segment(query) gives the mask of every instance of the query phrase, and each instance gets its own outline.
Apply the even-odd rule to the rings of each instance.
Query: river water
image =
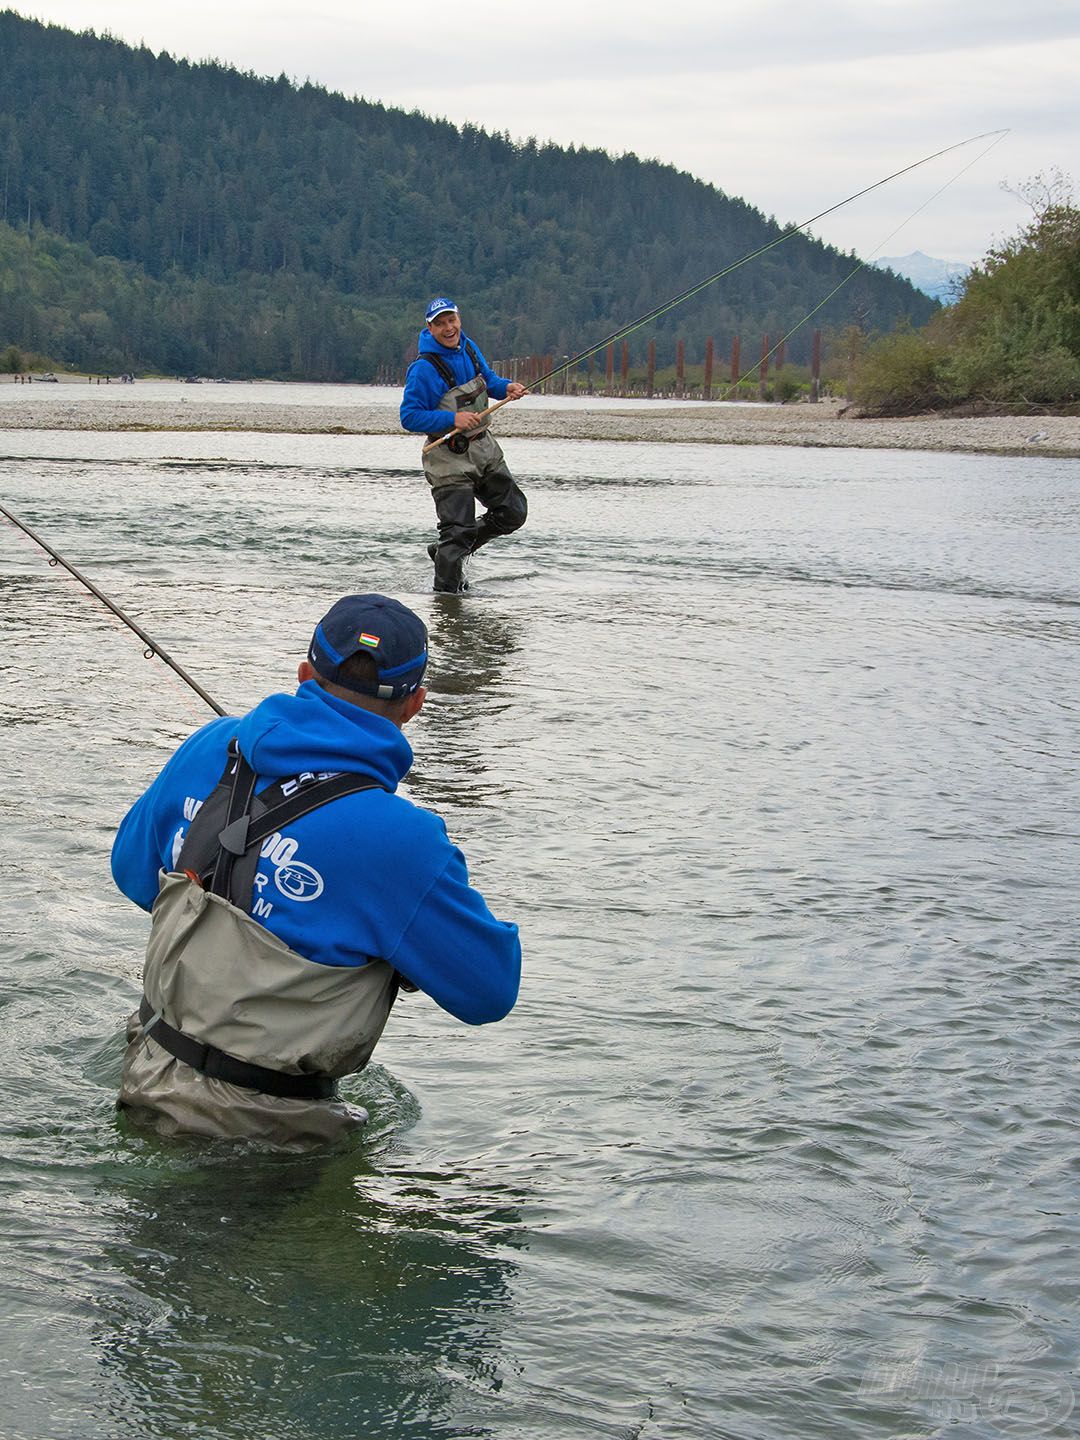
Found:
[[[442,813],[497,915],[520,923],[526,959],[521,1001],[503,1024],[472,1031],[415,995],[398,1004],[373,1066],[345,1086],[373,1115],[363,1139],[333,1155],[297,1157],[155,1141],[121,1127],[114,1112],[124,1018],[135,1001],[147,920],[111,887],[107,851],[121,813],[208,709],[108,613],[6,523],[0,530],[2,1005],[0,1200],[3,1433],[8,1440],[350,1440],[490,1437],[494,1440],[858,1440],[1075,1434],[1078,1268],[1077,852],[1080,463],[883,452],[510,440],[507,455],[531,502],[529,526],[476,558],[467,598],[429,594],[432,511],[412,439],[391,437],[44,432],[0,434],[3,501],[134,616],[222,704],[236,712],[291,682],[314,620],[341,592],[381,589],[417,608],[432,630],[431,699],[413,729],[412,797]]]

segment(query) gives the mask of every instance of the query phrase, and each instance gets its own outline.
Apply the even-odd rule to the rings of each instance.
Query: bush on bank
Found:
[[[1057,199],[1038,210],[1034,221],[970,272],[958,303],[917,330],[903,329],[873,341],[859,359],[853,376],[852,399],[864,415],[895,416],[949,408],[1019,412],[1075,408],[1080,402],[1080,207]]]

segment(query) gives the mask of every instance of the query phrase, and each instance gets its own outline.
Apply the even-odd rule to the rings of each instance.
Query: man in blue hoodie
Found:
[[[130,1019],[119,1107],[164,1133],[256,1140],[291,1149],[334,1140],[365,1123],[367,1112],[340,1099],[335,1081],[367,1064],[400,987],[423,991],[457,1019],[479,1025],[504,1018],[517,1000],[521,955],[516,926],[498,921],[469,880],[463,855],[450,843],[442,820],[394,792],[414,758],[402,729],[423,707],[428,633],[418,617],[392,598],[371,594],[343,597],[316,627],[295,694],[272,694],[242,718],[215,718],[183,743],[121,823],[112,852],[113,877],[125,895],[152,914],[141,1007]]]
[[[439,540],[427,548],[435,566],[434,590],[457,594],[467,588],[463,573],[465,559],[495,536],[510,534],[524,524],[527,514],[527,499],[512,478],[488,422],[480,419],[490,400],[520,399],[527,387],[496,375],[472,340],[463,333],[457,305],[443,296],[430,302],[425,315],[426,329],[419,334],[419,357],[408,369],[400,410],[400,421],[405,430],[425,434],[431,447],[423,455],[424,470],[432,490],[439,527]],[[475,501],[486,507],[484,517],[477,523]]]

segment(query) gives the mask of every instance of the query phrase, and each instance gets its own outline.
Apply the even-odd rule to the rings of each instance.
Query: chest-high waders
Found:
[[[527,501],[507,469],[501,448],[486,425],[465,431],[454,431],[446,441],[422,456],[425,473],[432,490],[439,527],[439,541],[428,549],[435,566],[435,590],[456,593],[464,588],[463,569],[465,559],[495,536],[511,533],[523,524],[527,515]],[[448,388],[436,408],[456,413],[464,409],[480,414],[489,407],[489,397],[476,349],[467,338],[463,343],[475,370],[474,379],[459,386],[445,358],[426,350],[419,358],[433,365]],[[476,523],[475,499],[487,508],[482,520]]]
[[[191,822],[174,871],[162,874],[147,951],[142,1005],[130,1022],[119,1104],[138,1111],[162,1132],[260,1140],[291,1149],[334,1140],[366,1122],[366,1112],[339,1099],[335,1079],[364,1068],[380,1036],[399,987],[395,970],[380,958],[356,967],[322,965],[296,953],[248,914],[254,898],[268,908],[272,887],[256,873],[262,845],[305,814],[341,796],[379,786],[377,781],[362,775],[303,776],[273,784],[255,796],[256,777],[233,741],[221,780]],[[315,870],[287,859],[274,871],[274,886],[297,896],[323,882]]]

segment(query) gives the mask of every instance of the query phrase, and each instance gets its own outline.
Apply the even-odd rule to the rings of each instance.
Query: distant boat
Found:
[[[59,383],[57,376],[53,372],[48,372],[38,377],[35,377],[38,383]]]
[[[202,383],[201,378],[196,376],[188,376],[183,383],[190,384],[198,384]]]

